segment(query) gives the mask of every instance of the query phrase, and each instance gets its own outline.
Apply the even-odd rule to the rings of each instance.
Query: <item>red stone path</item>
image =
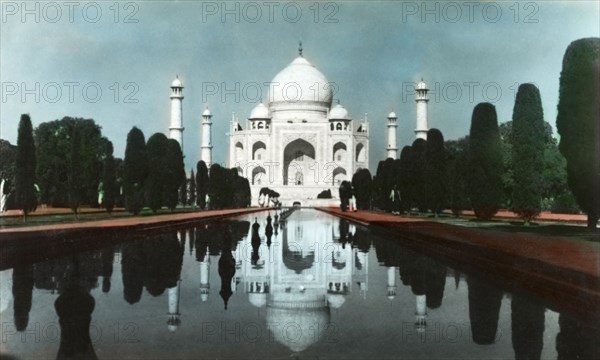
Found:
[[[369,226],[373,232],[435,256],[445,258],[455,264],[465,264],[490,275],[497,276],[510,283],[515,284],[551,300],[581,308],[571,310],[598,313],[600,309],[600,243],[559,237],[549,237],[535,234],[506,232],[483,228],[464,227],[433,221],[429,219],[405,217],[397,215],[369,211],[343,212],[338,208],[331,207],[318,209]]]
[[[11,236],[19,233],[42,233],[50,231],[61,231],[89,229],[129,228],[133,226],[142,226],[162,224],[167,224],[171,222],[181,222],[216,218],[259,211],[267,210],[267,208],[248,208],[246,209],[238,209],[216,210],[169,214],[152,215],[101,220],[86,221],[30,226],[24,226],[0,229],[0,242],[5,239]]]

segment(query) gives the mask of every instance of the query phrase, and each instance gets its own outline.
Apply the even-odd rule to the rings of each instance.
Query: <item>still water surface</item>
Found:
[[[0,350],[3,358],[66,358],[73,356],[104,359],[127,358],[175,359],[180,358],[312,358],[533,359],[569,359],[584,355],[594,359],[598,354],[597,330],[567,314],[546,309],[543,301],[522,293],[511,293],[495,282],[473,273],[464,274],[434,259],[372,235],[367,229],[315,210],[304,209],[283,213],[259,213],[237,217],[226,221],[202,223],[193,228],[175,229],[101,249],[20,266],[0,272],[2,333]]]

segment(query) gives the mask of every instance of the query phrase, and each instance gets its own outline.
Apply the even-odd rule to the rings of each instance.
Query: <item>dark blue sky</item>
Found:
[[[468,133],[472,109],[480,101],[490,101],[496,105],[500,123],[511,119],[515,93],[519,83],[534,82],[540,88],[546,121],[555,124],[559,77],[564,51],[571,41],[584,37],[600,36],[598,1],[488,2],[353,2],[308,3],[300,2],[223,2],[164,1],[120,2],[116,8],[113,2],[79,3],[71,9],[67,2],[29,3],[3,1],[0,31],[1,138],[16,142],[18,120],[21,113],[29,113],[35,125],[66,116],[92,118],[102,126],[104,134],[115,144],[115,156],[123,156],[127,131],[134,125],[141,128],[148,138],[154,132],[168,132],[170,106],[169,85],[177,73],[184,82],[184,147],[188,169],[199,159],[200,116],[206,101],[213,113],[214,159],[219,162],[227,161],[227,134],[232,111],[245,120],[260,97],[256,85],[268,82],[297,55],[298,40],[304,41],[304,56],[338,86],[335,95],[357,121],[367,112],[371,125],[371,170],[385,155],[385,116],[393,109],[399,116],[398,141],[400,148],[414,140],[415,106],[411,88],[422,76],[435,93],[430,95],[429,126],[439,128],[447,139],[456,139]],[[262,86],[262,97],[266,99],[267,87]],[[219,89],[213,96],[208,90]]]

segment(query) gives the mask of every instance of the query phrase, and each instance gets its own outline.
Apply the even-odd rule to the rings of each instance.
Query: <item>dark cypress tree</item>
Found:
[[[448,205],[455,216],[459,216],[462,210],[470,209],[469,191],[467,183],[468,167],[468,153],[469,141],[467,136],[454,141],[447,141],[445,147],[447,149],[448,157],[447,171],[448,187],[447,199]]]
[[[409,175],[410,181],[410,185],[414,194],[413,200],[415,206],[417,206],[421,212],[425,212],[427,209],[427,200],[425,184],[425,173],[426,155],[427,141],[419,138],[414,141],[412,145],[412,154]]]
[[[164,205],[168,207],[171,211],[177,207],[179,191],[186,178],[183,156],[180,145],[175,139],[167,139],[167,150],[164,156],[164,162],[165,166],[164,168],[165,176],[163,184],[163,199]]]
[[[412,185],[411,173],[412,167],[412,146],[404,146],[401,152],[400,160],[401,170],[401,176],[398,183],[400,192],[400,196],[402,200],[402,205],[404,211],[410,212],[414,204],[414,191]]]
[[[145,183],[146,200],[148,205],[153,212],[158,211],[164,204],[165,199],[169,199],[169,190],[173,185],[169,176],[170,171],[167,169],[171,166],[167,164],[167,160],[169,149],[169,142],[166,136],[161,133],[155,133],[149,139],[146,146],[147,150],[147,154],[148,164],[152,164],[148,168],[148,174]],[[176,190],[181,183],[177,182]],[[175,193],[175,204],[177,200],[177,196]]]
[[[71,130],[68,175],[68,196],[69,206],[73,212],[76,218],[78,218],[78,214],[81,203],[84,196],[84,187],[83,168],[81,160],[82,140],[80,130],[78,126],[73,126]]]
[[[208,195],[210,199],[210,209],[221,209],[225,207],[227,194],[226,193],[228,187],[227,182],[227,171],[218,164],[215,163],[210,166],[210,176],[208,179]]]
[[[480,103],[474,108],[472,118],[469,139],[469,178],[470,198],[476,216],[481,219],[490,219],[498,211],[502,196],[502,157],[501,146],[495,107],[489,103]]]
[[[123,167],[123,190],[125,198],[125,205],[127,210],[134,214],[139,214],[145,204],[145,197],[144,186],[146,179],[148,170],[145,138],[143,132],[136,127],[133,127],[128,134]]]
[[[197,163],[196,170],[196,188],[197,196],[196,203],[200,209],[206,209],[206,196],[208,192],[208,185],[209,179],[208,174],[208,170],[205,162],[201,160]]]
[[[518,87],[513,114],[512,139],[512,155],[514,186],[512,196],[511,209],[521,217],[527,223],[540,213],[543,187],[542,180],[542,174],[544,167],[544,137],[540,135],[544,133],[544,124],[540,93],[536,86],[532,84],[523,84]]]
[[[427,207],[433,212],[436,217],[441,212],[446,204],[447,187],[446,166],[447,156],[444,145],[444,139],[442,133],[437,129],[433,128],[428,131],[425,158],[426,158],[424,179],[425,183],[425,194],[427,201]]]
[[[358,170],[353,176],[352,181],[352,187],[354,188],[354,192],[356,200],[356,205],[357,209],[364,210],[369,210],[371,207],[371,196],[372,178],[370,172],[366,169],[363,168]]]
[[[187,204],[193,206],[191,207],[195,207],[196,203],[196,181],[194,171],[195,170],[191,169],[191,174],[189,180],[189,191]]]
[[[600,105],[600,65],[600,38],[587,38],[577,40],[571,43],[565,52],[560,80],[558,114],[556,123],[560,139],[559,149],[567,161],[568,184],[580,207],[588,216],[588,228],[596,228],[600,213]]]
[[[116,167],[115,160],[113,154],[113,145],[109,140],[106,145],[106,150],[103,167],[103,189],[104,193],[103,200],[103,205],[109,214],[111,214],[114,207],[116,199],[118,195],[118,189],[116,177]]]
[[[33,132],[31,120],[28,114],[22,114],[20,121],[18,131],[16,162],[15,185],[15,197],[17,208],[22,210],[24,215],[24,221],[27,221],[27,217],[29,213],[35,211],[37,204],[35,185],[36,156],[35,151],[35,145],[33,137]]]

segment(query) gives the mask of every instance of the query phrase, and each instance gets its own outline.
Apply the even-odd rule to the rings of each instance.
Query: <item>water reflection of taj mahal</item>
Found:
[[[231,280],[231,292],[243,291],[248,297],[248,301],[257,308],[266,308],[266,323],[294,323],[303,335],[291,342],[280,332],[274,332],[275,340],[285,345],[294,351],[301,351],[320,339],[315,329],[326,329],[330,321],[330,310],[340,308],[344,303],[348,294],[353,291],[359,291],[364,298],[368,289],[368,253],[352,247],[349,241],[356,230],[354,225],[346,222],[340,226],[339,220],[328,217],[315,217],[313,212],[295,211],[293,215],[286,219],[285,215],[273,214],[273,218],[256,220],[232,253],[235,263],[235,274]],[[209,257],[207,253],[200,263],[200,283],[201,297],[205,302],[208,297],[211,287],[209,283]],[[229,298],[220,293],[226,303]]]

